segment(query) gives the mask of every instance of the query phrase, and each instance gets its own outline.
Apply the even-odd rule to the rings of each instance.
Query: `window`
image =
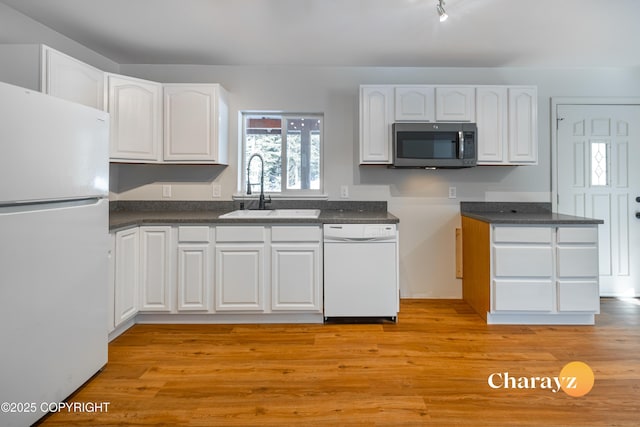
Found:
[[[244,113],[243,118],[243,166],[242,173],[243,193],[247,187],[247,167],[250,159],[250,181],[252,185],[252,192],[259,192],[261,167],[259,159],[251,156],[260,155],[264,161],[264,192],[286,195],[319,195],[322,189],[321,180],[322,170],[321,166],[322,124],[323,117],[319,114],[296,114]]]

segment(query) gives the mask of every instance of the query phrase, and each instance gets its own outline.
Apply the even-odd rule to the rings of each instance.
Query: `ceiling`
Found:
[[[640,67],[639,43],[640,39],[640,0],[446,0],[445,6],[450,19],[440,24],[436,10],[436,0],[1,0],[7,5],[120,64],[190,64],[235,65],[275,64],[294,65],[474,67]]]

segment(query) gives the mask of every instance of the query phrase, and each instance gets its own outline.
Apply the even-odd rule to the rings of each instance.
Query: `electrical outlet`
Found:
[[[340,188],[340,197],[343,198],[349,198],[349,189],[347,185],[342,185]]]
[[[171,198],[172,196],[172,190],[171,185],[163,185],[162,188],[162,194],[163,198]]]
[[[454,199],[457,198],[457,191],[456,187],[449,187],[449,192],[448,196],[450,199]]]
[[[221,185],[218,183],[213,183],[212,186],[212,197],[215,198],[221,198]]]

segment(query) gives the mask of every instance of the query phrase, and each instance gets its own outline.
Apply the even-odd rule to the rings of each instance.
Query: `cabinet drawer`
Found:
[[[548,227],[496,227],[493,230],[493,241],[497,243],[551,243],[552,239],[552,228]]]
[[[551,277],[553,274],[553,252],[551,246],[529,246],[525,247],[521,246],[510,245],[508,246],[498,246],[494,248],[494,275],[506,277]]]
[[[566,243],[596,243],[598,239],[598,229],[595,227],[559,227],[557,234],[557,240],[559,244]]]
[[[224,226],[216,228],[216,242],[265,242],[265,226]]]
[[[209,242],[210,238],[209,236],[210,228],[207,226],[182,226],[178,228],[178,242]]]
[[[596,246],[576,246],[572,247],[558,247],[557,252],[557,272],[559,277],[596,277],[599,275],[598,254],[598,250]]]
[[[321,240],[321,230],[319,226],[278,226],[272,228],[272,241],[276,242],[279,241],[286,241],[290,242],[297,241],[310,241],[317,242]]]
[[[494,281],[494,303],[493,307],[494,311],[553,311],[553,287],[551,281]]]
[[[580,311],[599,312],[599,287],[597,281],[558,281],[558,311]]]

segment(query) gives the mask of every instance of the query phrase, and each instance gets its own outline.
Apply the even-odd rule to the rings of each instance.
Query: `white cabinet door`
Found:
[[[61,98],[102,110],[104,109],[104,72],[69,56],[48,47],[43,47],[42,56],[42,92]]]
[[[177,267],[178,311],[209,311],[211,307],[211,290],[213,286],[211,270],[210,228],[206,226],[180,226],[178,230],[178,254]]]
[[[553,302],[553,283],[549,281],[515,280],[496,280],[494,283],[493,296],[493,311],[544,311],[549,312],[554,309]]]
[[[537,163],[538,148],[537,129],[537,90],[534,88],[509,88],[508,93],[508,138],[509,144],[508,161],[512,164],[533,164]]]
[[[392,164],[392,139],[391,130],[393,119],[393,86],[361,86],[360,93],[360,164]]]
[[[406,87],[403,86],[395,88],[395,121],[422,121],[431,122],[435,121],[435,89],[431,86],[424,86]]]
[[[164,160],[169,162],[216,163],[227,164],[228,124],[228,107],[226,101],[226,93],[220,85],[214,84],[204,84],[196,85],[178,84],[170,85],[164,84]]]
[[[321,274],[322,269],[320,253],[320,242],[316,243],[273,243],[271,250],[272,310],[277,311],[322,311],[321,296],[322,283]]]
[[[508,115],[507,107],[508,103],[507,88],[499,86],[487,86],[476,88],[476,120],[478,132],[477,139],[478,164],[503,164],[506,160],[507,125]]]
[[[107,308],[108,308],[107,315],[107,329],[110,334],[115,328],[115,293],[116,267],[115,263],[116,249],[116,240],[115,233],[110,233],[109,237],[108,270],[108,285]]]
[[[138,307],[139,279],[139,240],[138,227],[116,232],[115,267],[115,325],[116,327],[126,320],[132,317],[137,313]]]
[[[159,161],[161,157],[161,101],[162,85],[158,83],[119,75],[107,74],[108,98],[108,111],[111,115],[111,125],[110,158],[115,161]]]
[[[217,243],[215,251],[216,286],[216,311],[264,311],[265,263],[265,243]]]
[[[475,87],[436,87],[435,91],[436,103],[436,121],[472,122],[475,120]]]
[[[167,226],[145,226],[140,228],[141,271],[140,288],[140,311],[171,311],[170,301],[171,289],[171,227]]]

